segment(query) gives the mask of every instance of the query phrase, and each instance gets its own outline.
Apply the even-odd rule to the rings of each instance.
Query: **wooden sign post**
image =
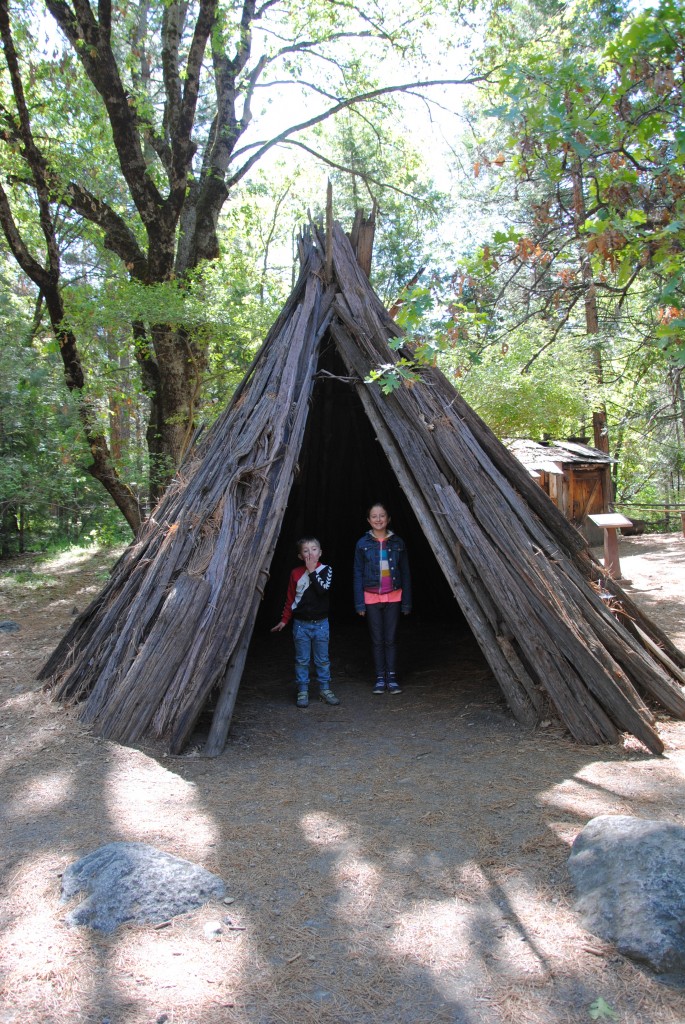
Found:
[[[618,548],[617,529],[624,526],[632,526],[631,520],[619,513],[591,514],[587,517],[604,530],[604,567],[606,571],[614,580],[618,581],[622,579],[620,565]]]

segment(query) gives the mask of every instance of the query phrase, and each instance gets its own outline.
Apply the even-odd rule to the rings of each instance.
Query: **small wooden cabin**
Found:
[[[608,512],[612,499],[611,466],[616,460],[602,451],[575,440],[538,443],[528,439],[516,439],[503,442],[526,468],[565,516],[583,535],[591,545],[603,544],[603,531],[588,519],[589,515]]]

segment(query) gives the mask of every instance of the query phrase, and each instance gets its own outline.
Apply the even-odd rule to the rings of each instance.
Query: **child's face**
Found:
[[[372,529],[380,531],[385,530],[389,522],[389,517],[385,509],[381,506],[373,506],[369,512],[368,521]]]
[[[317,542],[311,541],[303,544],[300,550],[299,557],[304,561],[306,561],[308,557],[313,558],[317,561],[321,558],[322,550]]]

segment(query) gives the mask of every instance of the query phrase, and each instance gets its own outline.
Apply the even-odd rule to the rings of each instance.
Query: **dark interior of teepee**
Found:
[[[491,680],[486,699],[504,701],[470,628],[382,448],[333,344],[329,341],[322,346],[296,478],[293,483],[247,657],[244,675],[260,679],[260,693],[264,693],[263,655],[274,676],[266,690],[276,703],[293,703],[293,652],[290,631],[277,640],[269,632],[281,615],[289,571],[298,563],[295,542],[299,537],[313,535],[321,540],[324,560],[335,569],[331,599],[331,654],[336,692],[346,702],[357,699],[359,686],[372,686],[372,660],[366,627],[353,610],[352,569],[355,543],[368,526],[365,514],[370,505],[379,500],[392,512],[391,526],[406,542],[412,574],[413,607],[411,617],[402,621],[398,638],[403,687],[443,678],[459,688],[464,655],[468,651],[466,672],[476,663],[483,670],[469,675],[468,692],[477,692]],[[204,715],[195,739],[201,746],[212,720],[209,712]],[[341,678],[335,671],[340,664],[347,670]],[[256,699],[248,686],[245,701]]]
[[[289,571],[297,562],[295,543],[300,536],[313,535],[322,540],[323,560],[334,567],[334,585],[331,597],[331,617],[333,622],[347,622],[355,617],[352,599],[352,561],[356,541],[367,528],[366,509],[376,501],[382,501],[392,513],[391,528],[404,538],[409,552],[414,596],[412,619],[449,622],[452,629],[470,631],[429,544],[373,430],[354,388],[345,380],[346,371],[332,343],[322,347],[299,464],[299,471],[291,490],[256,627],[258,634],[279,620]]]

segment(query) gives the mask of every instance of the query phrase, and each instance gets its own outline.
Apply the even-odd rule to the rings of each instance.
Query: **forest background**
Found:
[[[685,11],[670,0],[648,8],[605,0],[561,4],[548,0],[407,0],[158,1],[0,0],[0,227],[0,493],[2,555],[50,544],[127,541],[162,492],[198,431],[222,410],[293,285],[298,229],[320,213],[328,179],[332,180],[336,217],[349,225],[355,208],[377,209],[373,284],[410,336],[414,357],[372,375],[385,390],[410,385],[424,362],[437,362],[501,438],[585,437],[613,455],[616,506],[662,530],[680,524],[657,510],[684,503],[685,359]]]

